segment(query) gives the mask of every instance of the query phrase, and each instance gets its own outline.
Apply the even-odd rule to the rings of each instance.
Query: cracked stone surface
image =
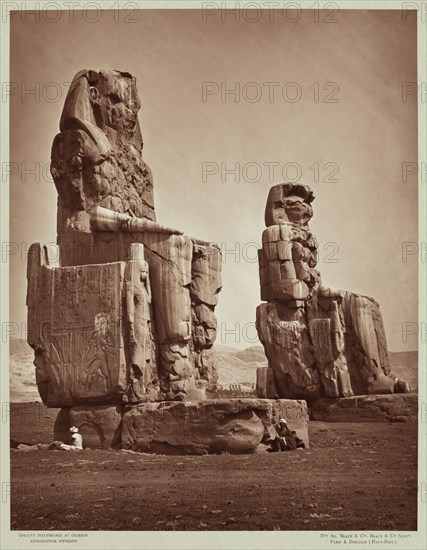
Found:
[[[208,400],[197,403],[192,402],[172,403],[154,403],[138,405],[126,409],[123,417],[122,438],[122,447],[126,449],[167,454],[201,454],[226,452],[235,454],[255,452],[260,446],[265,451],[262,441],[265,435],[281,417],[285,417],[291,430],[295,430],[308,448],[308,419],[306,403],[303,401],[289,400],[243,399],[224,399],[222,400]]]
[[[221,286],[221,254],[217,244],[185,235],[156,221],[152,172],[142,158],[143,142],[138,116],[141,104],[134,77],[127,72],[82,70],[75,75],[66,98],[60,122],[60,133],[54,138],[51,155],[51,171],[58,194],[57,225],[60,267],[49,266],[45,247],[37,242],[32,246],[28,268],[28,288],[27,297],[29,329],[28,341],[35,351],[37,383],[44,403],[53,407],[93,404],[128,404],[166,400],[202,400],[216,393],[217,375],[216,359],[212,347],[216,337],[216,318],[214,312]]]
[[[417,422],[418,414],[418,395],[414,393],[404,393],[404,394],[357,396],[347,398],[335,399],[319,399],[312,402],[311,407],[311,416],[312,420],[328,422]]]
[[[312,203],[314,195],[311,189],[305,185],[285,183],[273,186],[270,190],[265,211],[266,228],[262,236],[262,249],[258,250],[261,299],[266,302],[257,307],[256,324],[259,338],[264,347],[268,360],[269,370],[260,372],[257,377],[257,392],[260,396],[314,400],[323,397],[337,398],[368,394],[391,394],[395,392],[410,392],[409,386],[405,381],[395,378],[390,371],[385,332],[379,305],[373,298],[324,286],[317,265],[317,242],[308,225],[313,214]]]

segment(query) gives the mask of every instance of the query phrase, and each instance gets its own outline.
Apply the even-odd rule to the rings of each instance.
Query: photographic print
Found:
[[[2,517],[4,548],[72,545],[81,548],[306,548],[387,546],[418,549],[425,544],[425,2],[402,2],[122,2],[10,2],[3,8],[2,101],[3,112],[2,217]]]

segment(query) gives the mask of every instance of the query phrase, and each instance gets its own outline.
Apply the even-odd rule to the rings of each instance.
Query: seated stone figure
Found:
[[[60,121],[60,133],[53,139],[51,169],[58,195],[58,240],[61,268],[50,267],[41,248],[32,249],[28,272],[29,288],[27,301],[31,328],[29,343],[35,348],[44,402],[63,406],[86,403],[126,403],[170,399],[203,399],[215,390],[217,377],[215,356],[211,349],[216,336],[216,320],[214,312],[221,286],[221,260],[219,247],[215,244],[183,235],[181,231],[156,223],[151,170],[142,158],[143,141],[137,115],[141,106],[134,77],[127,72],[83,70],[76,74],[69,89]],[[40,331],[42,322],[51,324],[51,341],[60,342],[55,348],[44,341]],[[50,313],[40,308],[36,292],[52,301]],[[97,327],[101,318],[107,326],[101,336]],[[50,284],[57,290],[52,294],[41,286]],[[56,297],[62,301],[62,310]]]
[[[395,391],[410,391],[407,384],[391,375],[384,328],[379,306],[372,298],[325,287],[317,268],[317,243],[307,224],[313,215],[312,205],[314,194],[308,186],[290,183],[273,186],[268,196],[265,214],[266,227],[262,237],[263,246],[259,253],[261,299],[267,302],[257,307],[257,331],[266,353],[272,376],[258,376],[259,396],[301,399],[312,399],[320,397],[347,397],[353,395],[391,393]]]

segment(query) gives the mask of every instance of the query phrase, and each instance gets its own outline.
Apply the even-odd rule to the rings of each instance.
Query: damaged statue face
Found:
[[[296,223],[301,222],[305,222],[312,218],[313,212],[311,205],[304,201],[302,197],[294,195],[286,196],[283,202],[284,204],[284,210],[286,214],[288,221]]]
[[[298,184],[286,183],[276,185],[271,188],[268,196],[265,213],[265,222],[267,227],[274,225],[287,224],[285,223],[305,224],[312,218],[313,214],[311,203],[314,198],[314,194],[307,186]]]
[[[102,71],[99,74],[98,82],[90,87],[90,96],[92,104],[99,109],[99,114],[105,126],[111,127],[126,138],[132,138],[135,133],[138,121],[138,112],[141,107],[135,79],[126,73],[116,71],[107,73]]]
[[[295,195],[291,195],[283,198],[283,200],[278,200],[273,203],[273,217],[278,224],[289,222],[296,223],[302,223],[311,219],[313,213],[312,208],[308,203],[306,203],[302,197]]]

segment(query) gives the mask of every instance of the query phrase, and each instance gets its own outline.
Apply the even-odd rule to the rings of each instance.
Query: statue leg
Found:
[[[270,302],[266,304],[261,304],[257,309],[257,329],[260,340],[264,346],[270,367],[273,369],[279,398],[303,399],[320,397],[321,393],[319,375],[316,368],[305,316],[304,308],[292,308],[277,302]]]

